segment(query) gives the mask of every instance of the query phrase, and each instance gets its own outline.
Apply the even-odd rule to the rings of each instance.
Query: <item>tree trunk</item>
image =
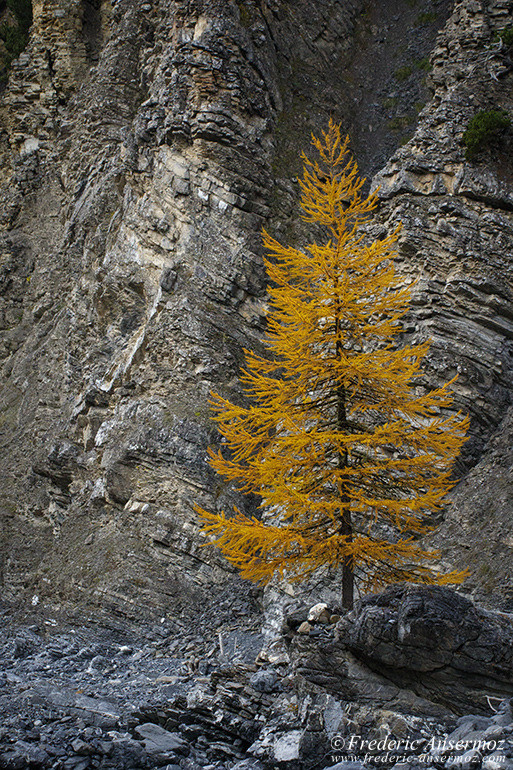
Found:
[[[352,557],[344,556],[342,563],[342,606],[349,610],[353,608],[354,594],[354,565]],[[347,543],[352,542],[353,532],[350,503],[351,502],[346,483],[339,486],[341,519],[339,533],[346,538]],[[346,391],[343,382],[338,382],[336,389],[337,413],[337,430],[341,433],[347,433],[348,429],[346,405]],[[343,351],[341,336],[341,310],[339,302],[336,298],[334,307],[335,323],[335,352],[337,358],[341,358]],[[344,449],[338,452],[338,469],[344,469],[349,465],[348,449]],[[337,260],[335,275],[335,290],[340,292],[338,276],[339,265]]]
[[[354,597],[354,567],[352,558],[348,556],[343,559],[342,568],[342,604],[345,609],[352,609]],[[350,506],[350,498],[346,490],[341,490],[340,496],[341,508],[341,522],[339,531],[341,535],[345,536],[348,543],[351,542],[353,533]],[[340,383],[337,388],[337,429],[342,432],[347,430],[346,401],[345,387]],[[348,458],[347,451],[338,451],[338,464],[339,470],[348,466]],[[337,343],[337,350],[340,344]]]
[[[343,563],[342,580],[342,606],[346,609],[350,610],[353,608],[354,594],[354,570],[352,562],[349,558],[346,558]]]

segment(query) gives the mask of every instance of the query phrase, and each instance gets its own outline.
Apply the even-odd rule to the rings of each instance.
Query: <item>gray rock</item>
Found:
[[[4,768],[26,768],[27,766],[44,767],[48,766],[50,758],[47,752],[41,747],[22,740],[17,740],[13,745],[11,750],[1,755]]]
[[[170,752],[176,752],[181,753],[186,749],[187,745],[185,741],[180,737],[178,733],[173,733],[166,730],[158,725],[151,723],[145,723],[135,728],[135,733],[143,742],[146,751],[150,754],[158,754]]]
[[[104,671],[110,667],[111,665],[110,661],[105,658],[104,656],[100,655],[95,655],[91,660],[88,669],[89,671],[96,670],[100,671]]]
[[[14,658],[25,658],[36,650],[38,644],[38,640],[32,636],[20,635],[15,638],[14,643]]]
[[[449,589],[441,587],[424,587],[407,584],[388,588],[384,593],[365,598],[352,613],[340,621],[337,627],[338,642],[379,670],[388,679],[401,687],[410,689],[419,695],[443,704],[460,713],[474,709],[489,712],[487,696],[502,697],[513,693],[513,684],[510,673],[513,665],[513,620],[499,613],[486,612],[477,608],[471,601]]]
[[[90,766],[90,760],[83,757],[75,756],[77,757],[70,757],[63,762],[63,766],[64,770],[87,770]]]
[[[512,706],[511,699],[503,701],[503,702],[498,709],[496,714],[493,715],[491,720],[493,724],[500,726],[508,726],[513,723],[513,719]]]
[[[483,735],[486,730],[490,727],[491,721],[489,718],[472,715],[467,715],[458,719],[456,729],[448,735],[448,740],[456,743],[460,740],[472,740],[473,736],[478,734]]]
[[[476,749],[470,749],[470,750],[460,754],[456,754],[450,757],[445,763],[444,767],[448,770],[455,770],[455,768],[460,768],[463,770],[474,770],[481,765],[482,753]]]
[[[92,746],[84,741],[80,739],[77,739],[72,742],[71,746],[72,746],[74,752],[81,755],[87,755],[91,753],[95,753],[91,750]]]
[[[275,739],[273,749],[273,757],[276,762],[290,762],[298,760],[300,755],[300,746],[303,735],[303,731],[299,730],[294,730],[279,736]]]
[[[300,604],[300,607],[287,608],[283,630],[285,632],[288,630],[295,631],[301,624],[307,620],[308,608],[305,604]]]
[[[271,669],[262,669],[252,674],[249,680],[250,684],[259,692],[270,693],[276,691],[279,687],[279,679],[277,673]]]
[[[483,758],[482,765],[482,770],[512,770],[513,766],[513,760],[504,756],[499,752]]]

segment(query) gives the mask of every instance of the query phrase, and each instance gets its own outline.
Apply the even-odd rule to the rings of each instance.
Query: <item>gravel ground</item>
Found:
[[[215,746],[213,738],[226,738],[222,730],[219,736],[206,736],[204,725],[195,730],[187,710],[187,696],[197,685],[207,681],[210,673],[228,663],[245,666],[253,663],[262,643],[258,619],[249,604],[240,606],[226,623],[221,600],[214,614],[197,624],[194,631],[185,618],[163,618],[160,622],[136,629],[115,620],[107,628],[89,623],[71,626],[65,619],[35,614],[24,621],[8,607],[1,611],[2,636],[0,646],[0,768],[54,768],[58,770],[85,770],[89,768],[147,768],[160,767],[188,769],[210,767],[220,770],[234,767],[244,756],[244,743],[231,737],[232,745]],[[173,729],[164,729],[174,712]],[[245,615],[242,632],[239,617]]]

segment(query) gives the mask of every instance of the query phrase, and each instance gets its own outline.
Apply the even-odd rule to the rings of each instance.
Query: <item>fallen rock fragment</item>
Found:
[[[157,753],[174,752],[183,752],[186,748],[187,744],[177,733],[173,733],[166,730],[158,725],[151,723],[145,723],[135,728],[136,735],[142,739],[146,751],[151,754]]]

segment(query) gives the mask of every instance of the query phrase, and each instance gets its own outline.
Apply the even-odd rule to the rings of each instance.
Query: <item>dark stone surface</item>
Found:
[[[513,617],[480,609],[468,599],[447,588],[441,587],[427,587],[405,584],[391,587],[382,593],[364,598],[354,611],[337,623],[337,642],[349,650],[370,668],[402,688],[410,689],[420,696],[432,700],[460,713],[473,709],[486,713],[489,709],[488,696],[503,698],[513,696]]]
[[[382,763],[383,750],[376,747],[376,740],[409,741],[413,748],[410,766],[457,763],[480,742],[480,758],[474,770],[494,770],[492,741],[501,741],[506,759],[513,755],[513,728],[511,702],[492,695],[486,715],[476,715],[487,692],[464,692],[470,713],[458,720],[449,710],[426,699],[440,693],[430,680],[424,684],[424,699],[391,681],[390,668],[403,673],[401,653],[422,680],[433,673],[430,654],[439,667],[438,650],[456,657],[467,644],[476,657],[483,648],[477,641],[493,639],[493,650],[505,642],[504,660],[512,653],[500,616],[482,611],[447,590],[402,586],[368,599],[337,627],[352,628],[354,653],[334,637],[334,625],[323,625],[323,637],[295,636],[289,647],[290,664],[283,662],[259,668],[254,661],[263,639],[247,611],[233,623],[238,608],[236,596],[223,626],[209,629],[207,614],[202,629],[193,629],[184,618],[164,618],[162,623],[129,627],[122,621],[104,628],[86,621],[81,627],[40,613],[23,623],[5,610],[2,615],[3,636],[0,640],[0,769],[47,768],[51,770],[145,770],[168,766],[191,770],[213,765],[216,770],[319,770],[341,762],[359,762],[368,770]],[[460,696],[461,686],[454,668],[448,667],[443,684]],[[410,624],[402,650],[396,629]],[[357,649],[372,649],[366,665],[359,660]],[[431,626],[436,634],[427,642],[425,628]],[[461,752],[446,747],[461,741]]]

